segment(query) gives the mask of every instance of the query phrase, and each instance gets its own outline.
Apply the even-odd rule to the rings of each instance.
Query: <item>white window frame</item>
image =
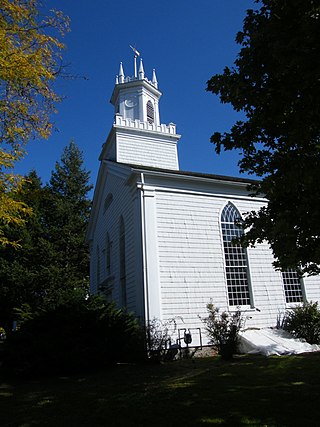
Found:
[[[240,219],[241,221],[241,215],[239,211],[233,203],[229,202],[221,209],[220,218],[220,224],[225,271],[226,286],[228,305],[232,311],[239,307],[244,308],[247,310],[254,307],[253,300],[253,296],[250,275],[249,262],[247,249],[240,246],[239,244],[235,245],[226,245],[225,243],[231,242],[231,238],[239,237],[243,234],[243,230],[235,225],[235,220]],[[226,209],[232,210],[226,213]],[[225,239],[227,235],[230,239]],[[227,253],[226,249],[231,249]]]
[[[149,124],[153,124],[155,120],[155,111],[154,106],[151,100],[148,100],[146,105],[146,109],[147,121]],[[151,111],[152,115],[148,113],[150,113]]]
[[[292,269],[288,269],[281,272],[281,276],[283,287],[284,296],[286,305],[291,306],[296,306],[301,304],[306,301],[305,294],[303,278],[299,277],[298,272]]]

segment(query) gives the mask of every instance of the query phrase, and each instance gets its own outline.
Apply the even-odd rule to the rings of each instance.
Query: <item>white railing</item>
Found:
[[[137,119],[133,120],[129,118],[123,118],[120,114],[116,114],[114,123],[117,125],[127,127],[133,128],[141,130],[146,130],[164,133],[171,134],[176,134],[176,125],[173,123],[156,125],[155,123],[151,124],[148,122],[143,122]]]
[[[129,76],[127,76],[123,78],[123,81],[120,81],[120,77],[119,76],[115,84],[121,84],[130,82],[135,81],[139,81],[143,80],[147,82],[153,86],[156,87],[156,85],[150,80],[145,77],[142,79],[139,77]]]

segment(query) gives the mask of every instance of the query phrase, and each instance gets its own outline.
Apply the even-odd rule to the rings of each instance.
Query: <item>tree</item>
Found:
[[[61,72],[61,52],[64,46],[55,35],[54,30],[61,36],[68,29],[69,21],[61,12],[51,11],[49,16],[41,17],[38,11],[38,0],[0,0],[0,200],[1,204],[0,213],[0,244],[10,244],[5,232],[8,224],[22,224],[30,211],[25,205],[11,195],[16,193],[22,184],[22,177],[8,171],[24,153],[24,145],[32,138],[47,138],[50,134],[52,126],[50,118],[59,99],[53,88],[53,82]]]
[[[89,271],[89,256],[88,247],[85,241],[85,235],[90,213],[91,202],[88,198],[88,194],[92,187],[89,183],[90,173],[86,171],[83,165],[83,155],[75,143],[72,140],[69,145],[65,148],[61,158],[61,163],[57,162],[54,170],[51,175],[49,186],[47,186],[51,196],[47,205],[47,213],[46,211],[48,238],[54,246],[54,257],[52,261],[53,265],[56,266],[60,279],[66,284],[74,289],[85,290],[87,292]]]
[[[12,224],[17,225],[23,225],[26,217],[31,214],[31,209],[23,202],[16,199],[14,195],[18,194],[23,184],[23,179],[21,176],[6,172],[3,170],[13,168],[16,160],[20,157],[19,153],[14,154],[6,152],[0,149],[0,245],[4,246],[10,244],[15,248],[19,247],[19,240],[9,240],[7,230]]]
[[[25,179],[19,191],[15,196],[21,201],[32,208],[32,214],[28,217],[23,225],[12,224],[8,231],[8,237],[13,241],[20,240],[21,247],[17,250],[11,246],[0,247],[0,324],[8,330],[17,316],[17,311],[33,313],[54,308],[62,304],[75,299],[85,299],[88,293],[89,259],[89,252],[85,240],[85,235],[91,204],[88,198],[88,193],[92,187],[89,183],[89,174],[83,167],[82,153],[72,141],[65,149],[60,162],[57,162],[48,185],[43,186],[35,171],[31,172]]]
[[[50,247],[45,230],[44,211],[48,198],[39,178],[34,171],[26,176],[19,189],[12,197],[17,197],[21,203],[29,206],[32,210],[32,214],[28,216],[23,224],[11,224],[6,233],[10,241],[19,241],[21,244],[18,250],[11,245],[0,246],[0,325],[4,326],[7,330],[11,329],[12,321],[16,319],[15,310],[27,305],[32,310],[40,309],[43,305],[45,295],[47,294],[51,284],[48,280],[48,253],[51,253]]]
[[[248,213],[243,224],[246,231],[243,241],[244,245],[252,245],[267,240],[270,244],[276,259],[275,264],[277,268],[297,268],[301,273],[320,274],[320,86],[320,6],[318,0],[256,0],[261,9],[247,11],[242,31],[237,34],[236,41],[242,46],[233,68],[225,68],[223,74],[214,75],[208,82],[207,90],[219,95],[222,103],[231,103],[235,110],[244,114],[245,119],[236,122],[228,133],[215,132],[211,138],[217,153],[223,150],[241,149],[242,157],[239,163],[240,171],[258,175],[262,179],[250,188],[254,195],[263,194],[268,200],[267,205],[259,210]]]

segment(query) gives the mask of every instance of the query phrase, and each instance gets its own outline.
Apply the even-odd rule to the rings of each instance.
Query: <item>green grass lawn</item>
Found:
[[[22,381],[2,382],[0,386],[0,427],[56,426],[78,427],[85,426],[138,426],[258,426],[318,426],[320,422],[320,354],[316,353],[310,355],[266,358],[261,356],[239,356],[232,362],[224,362],[216,358],[177,361],[161,365],[118,365],[112,369],[89,375]]]

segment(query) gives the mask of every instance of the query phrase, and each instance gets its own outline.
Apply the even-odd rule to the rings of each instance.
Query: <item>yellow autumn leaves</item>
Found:
[[[38,0],[0,0],[0,244],[10,244],[5,235],[5,229],[10,223],[22,224],[30,211],[26,206],[18,201],[16,196],[24,179],[10,172],[17,160],[22,157],[24,152],[22,147],[33,138],[47,138],[50,134],[52,126],[51,116],[55,109],[55,105],[60,99],[53,89],[52,85],[57,76],[61,75],[62,65],[61,52],[64,46],[59,39],[69,28],[69,20],[59,11],[50,11],[49,16],[40,16]],[[16,245],[18,242],[10,242]]]

